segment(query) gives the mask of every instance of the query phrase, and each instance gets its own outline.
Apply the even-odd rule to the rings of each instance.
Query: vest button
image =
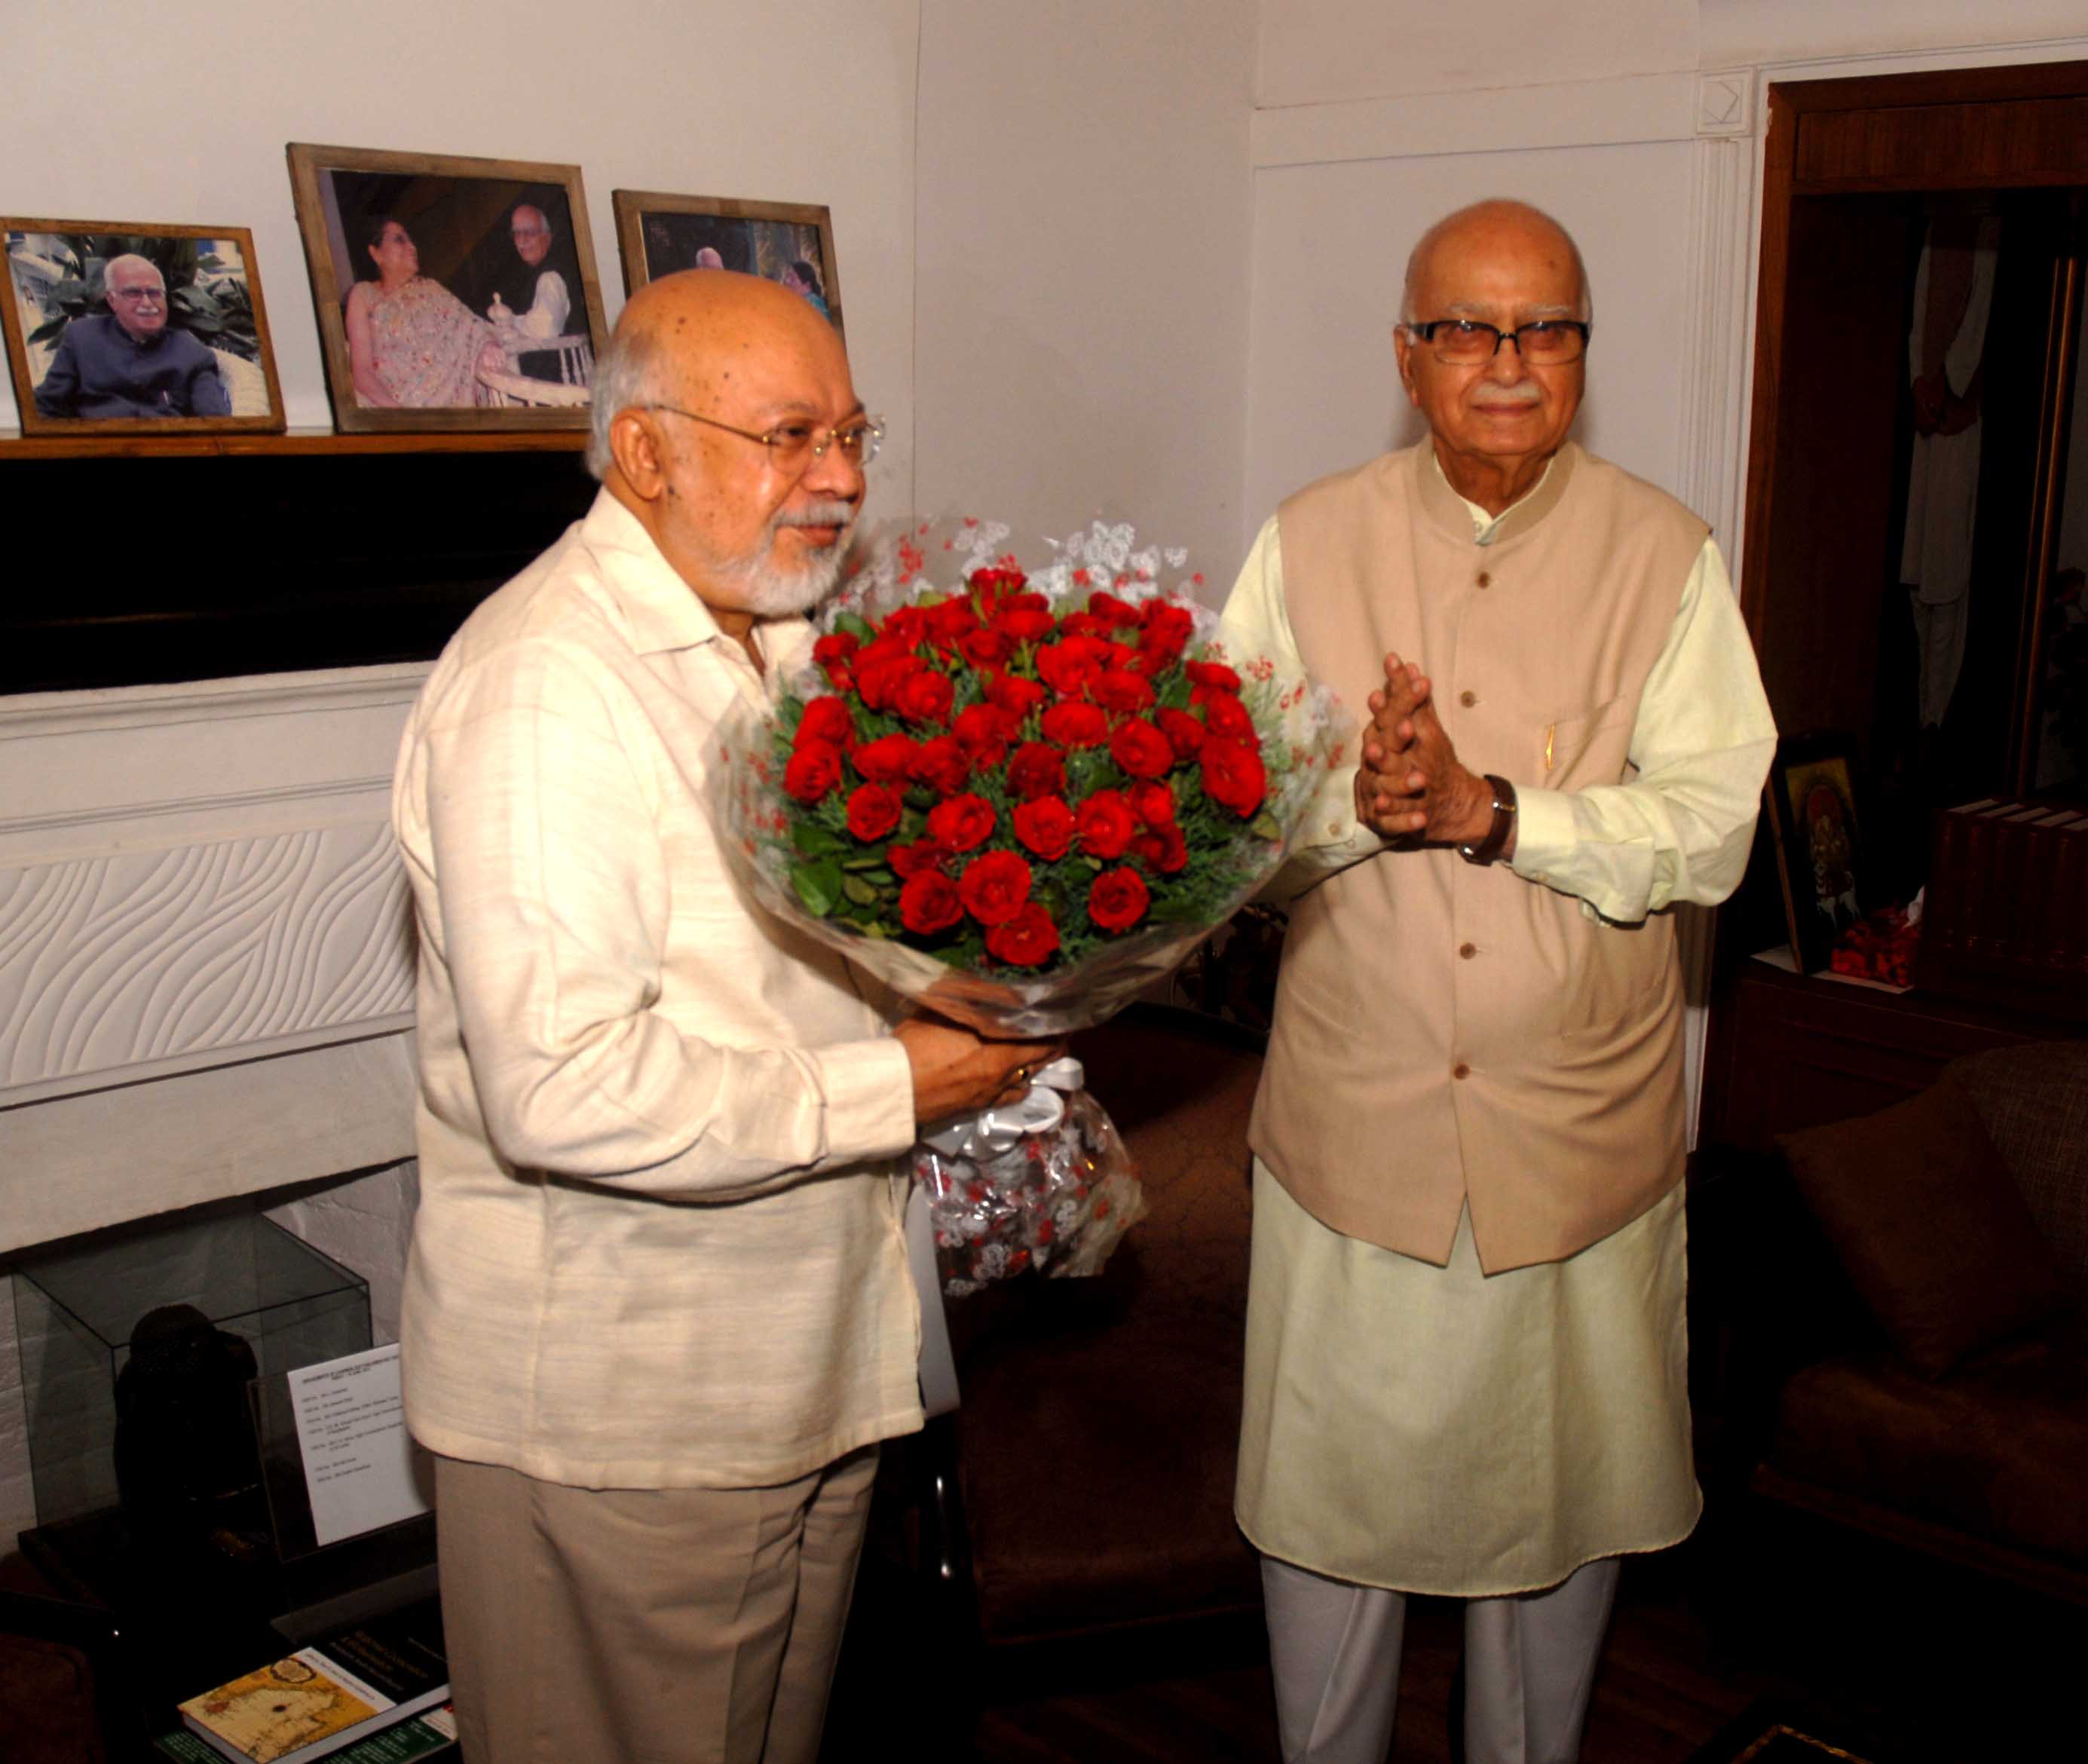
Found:
[[[1461,958],[1467,960],[1474,958],[1478,953],[1477,946],[1471,942],[1465,942],[1460,946],[1458,953]]]
[[[1475,577],[1476,585],[1482,589],[1491,586],[1491,579],[1490,572],[1483,571]]]
[[[1461,1062],[1453,1067],[1452,1075],[1453,1078],[1460,1081],[1468,1078],[1470,1074],[1469,1064]]]
[[[1466,690],[1460,694],[1459,703],[1465,708],[1473,708],[1478,701],[1476,693],[1470,690]]]

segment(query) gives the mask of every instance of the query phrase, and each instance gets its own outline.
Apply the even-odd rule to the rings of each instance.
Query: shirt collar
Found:
[[[1577,444],[1568,440],[1547,463],[1543,473],[1532,488],[1496,516],[1465,497],[1449,483],[1431,439],[1424,439],[1419,445],[1427,459],[1428,484],[1436,492],[1433,500],[1463,511],[1469,520],[1473,542],[1479,547],[1488,547],[1505,538],[1518,537],[1542,518],[1562,496],[1572,473]]]
[[[640,653],[669,652],[719,643],[738,648],[721,630],[711,610],[672,566],[636,516],[605,488],[600,491],[580,527],[583,542],[603,565],[631,627],[632,646]],[[810,625],[802,616],[757,622],[757,640],[771,674],[798,658],[809,636]]]

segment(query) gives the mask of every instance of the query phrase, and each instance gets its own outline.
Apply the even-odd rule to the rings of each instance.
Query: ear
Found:
[[[665,490],[667,472],[659,429],[648,412],[633,407],[619,412],[611,422],[609,435],[610,451],[619,473],[637,497],[648,502],[658,499]]]
[[[1396,358],[1401,379],[1411,404],[1418,407],[1420,402],[1412,375],[1411,365],[1414,342],[1412,336],[1402,323],[1392,328]]]

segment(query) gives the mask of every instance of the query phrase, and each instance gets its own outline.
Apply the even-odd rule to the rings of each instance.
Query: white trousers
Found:
[[[1465,1615],[1465,1745],[1467,1764],[1575,1764],[1619,1572],[1614,1556],[1586,1564],[1555,1587],[1538,1593],[1467,1600]],[[1399,1591],[1335,1581],[1264,1555],[1262,1573],[1284,1764],[1384,1764],[1393,1731],[1406,1596]]]

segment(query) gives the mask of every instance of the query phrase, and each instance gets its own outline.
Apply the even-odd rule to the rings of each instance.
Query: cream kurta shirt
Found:
[[[809,636],[802,619],[759,627],[770,681],[719,628],[629,512],[606,494],[541,559],[473,613],[438,662],[404,732],[393,802],[418,928],[421,1197],[406,1275],[401,1343],[411,1431],[434,1451],[585,1487],[753,1486],[791,1479],[866,1442],[918,1427],[918,1309],[901,1235],[905,1179],[892,1161],[914,1140],[909,1061],[837,955],[794,936],[751,903],[734,883],[708,806],[715,726],[737,704],[758,704]]]
[[[1337,1579],[1444,1596],[1487,1597],[1553,1586],[1587,1561],[1678,1542],[1701,1510],[1689,1453],[1683,1193],[1676,1188],[1630,1224],[1568,1260],[1483,1275],[1465,1215],[1446,1269],[1333,1232],[1298,1205],[1257,1159],[1243,1420],[1235,1509],[1243,1531],[1264,1552]],[[1633,751],[1690,756],[1620,786],[1566,793],[1518,786],[1517,874],[1581,897],[1585,911],[1627,923],[1678,901],[1722,899],[1745,866],[1753,824],[1709,824],[1686,811],[1692,794],[1754,802],[1775,737],[1720,553],[1708,540],[1684,583],[1667,646],[1647,681],[1634,726]],[[1286,608],[1277,523],[1272,517],[1256,539],[1225,611],[1243,643],[1294,669],[1301,666]],[[1274,892],[1290,897],[1385,846],[1354,813],[1354,766],[1330,776],[1317,805],[1312,842],[1287,866]],[[1468,501],[1478,546],[1493,539],[1496,519]]]

